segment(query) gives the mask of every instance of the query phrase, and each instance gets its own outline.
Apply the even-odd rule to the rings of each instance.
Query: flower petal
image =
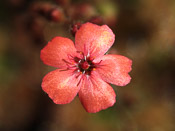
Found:
[[[66,62],[64,61],[69,61],[68,56],[68,55],[73,56],[75,55],[76,51],[74,44],[70,39],[62,37],[56,37],[54,38],[49,42],[48,43],[41,51],[41,52],[40,56],[42,61],[46,64],[52,66],[60,68],[62,68],[66,67]]]
[[[84,23],[77,32],[75,38],[75,45],[78,51],[80,51],[84,52],[85,55],[88,55],[88,52],[90,56],[94,58],[104,55],[112,45],[114,43],[115,37],[115,36],[110,28],[106,25],[100,26],[90,23]]]
[[[99,111],[107,108],[113,106],[116,100],[115,99],[116,95],[114,91],[110,85],[105,82],[99,77],[98,73],[92,73],[90,77],[85,76],[82,81],[81,86],[79,93],[79,97],[82,104],[86,110],[87,112],[91,113],[95,113]]]
[[[120,86],[124,86],[130,82],[131,78],[128,74],[131,70],[132,61],[126,57],[119,55],[104,55],[101,59],[101,61],[98,69],[97,67],[96,69],[100,75],[103,80],[109,83],[110,83]]]
[[[79,90],[79,87],[77,85],[79,81],[79,78],[76,78],[72,71],[71,70],[65,71],[63,71],[59,69],[56,70],[49,73],[43,78],[42,85],[41,85],[43,90],[45,91],[54,102],[54,103],[59,104],[66,104],[71,102],[77,94]]]

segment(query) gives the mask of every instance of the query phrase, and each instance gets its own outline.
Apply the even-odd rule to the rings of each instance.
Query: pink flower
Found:
[[[51,40],[41,51],[41,58],[44,63],[51,66],[59,68],[47,74],[43,79],[42,84],[42,88],[56,104],[66,104],[71,102],[78,93],[81,102],[87,112],[94,113],[107,108],[113,106],[116,100],[115,99],[116,95],[112,87],[107,83],[111,83],[120,86],[124,86],[130,82],[131,78],[128,74],[131,70],[132,61],[124,56],[118,55],[104,55],[112,45],[114,42],[115,36],[110,28],[106,25],[100,26],[90,23],[84,23],[77,32],[75,36],[75,45],[70,39],[62,37],[56,37]]]

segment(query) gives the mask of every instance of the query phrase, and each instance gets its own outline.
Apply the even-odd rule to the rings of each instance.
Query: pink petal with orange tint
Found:
[[[86,110],[86,111],[90,113],[94,113],[99,112],[99,111],[107,108],[113,106],[116,100],[115,99],[116,95],[114,91],[110,85],[105,82],[99,77],[97,73],[93,72],[92,73],[90,77],[84,76],[83,81],[82,79],[81,87],[79,93],[79,97],[82,104]]]
[[[78,51],[80,51],[84,52],[85,56],[86,55],[90,54],[89,55],[94,58],[104,55],[112,45],[114,43],[115,37],[115,36],[110,28],[106,25],[100,26],[90,23],[84,23],[77,32],[75,36],[75,45]]]
[[[120,86],[124,86],[130,82],[131,78],[128,74],[131,70],[132,61],[126,57],[119,55],[105,55],[101,58],[102,62],[101,60],[100,65],[97,69],[96,67],[98,73],[99,73],[102,79],[107,82],[110,83]]]
[[[56,70],[51,72],[46,75],[43,79],[42,84],[42,88],[54,102],[54,103],[59,104],[66,104],[71,102],[77,94],[79,90],[79,87],[77,85],[80,79],[76,77],[72,70],[64,71],[58,69]]]
[[[76,52],[76,50],[74,44],[70,39],[62,37],[56,37],[54,38],[49,42],[48,43],[41,51],[41,52],[40,56],[42,61],[46,64],[51,66],[61,68],[65,68],[66,66],[66,62],[64,61],[69,61],[68,56],[74,56]]]

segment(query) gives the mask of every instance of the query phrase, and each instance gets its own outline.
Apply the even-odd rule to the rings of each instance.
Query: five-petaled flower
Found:
[[[115,36],[110,28],[106,25],[100,26],[90,23],[84,23],[77,32],[75,36],[75,46],[71,39],[60,37],[56,37],[51,40],[41,51],[41,55],[40,56],[43,62],[48,65],[59,68],[47,74],[43,79],[42,84],[42,88],[56,104],[66,104],[71,102],[78,93],[78,95],[82,104],[87,112],[94,113],[107,108],[113,106],[116,100],[115,99],[116,95],[112,87],[108,83],[114,84],[120,86],[124,86],[130,82],[131,78],[128,74],[131,70],[132,61],[124,56],[118,55],[104,55],[112,45],[114,42]]]

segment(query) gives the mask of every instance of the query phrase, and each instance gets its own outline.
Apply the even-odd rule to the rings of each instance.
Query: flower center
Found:
[[[78,70],[83,73],[89,75],[94,67],[95,67],[94,63],[88,58],[89,59],[80,59],[77,64],[78,64]]]
[[[85,62],[79,63],[80,68],[85,69],[83,70],[87,70],[90,66],[88,62],[87,61],[83,61]]]
[[[67,70],[69,69],[73,69],[75,71],[82,73],[82,74],[91,75],[91,72],[96,69],[96,68],[100,66],[99,63],[100,65],[101,61],[98,63],[94,63],[92,57],[91,59],[89,55],[85,56],[82,52],[77,52],[80,53],[81,56],[77,57],[77,56],[74,57],[70,55],[68,55],[68,59],[71,61],[73,62],[71,62],[67,61],[63,59],[63,60],[67,65]]]

